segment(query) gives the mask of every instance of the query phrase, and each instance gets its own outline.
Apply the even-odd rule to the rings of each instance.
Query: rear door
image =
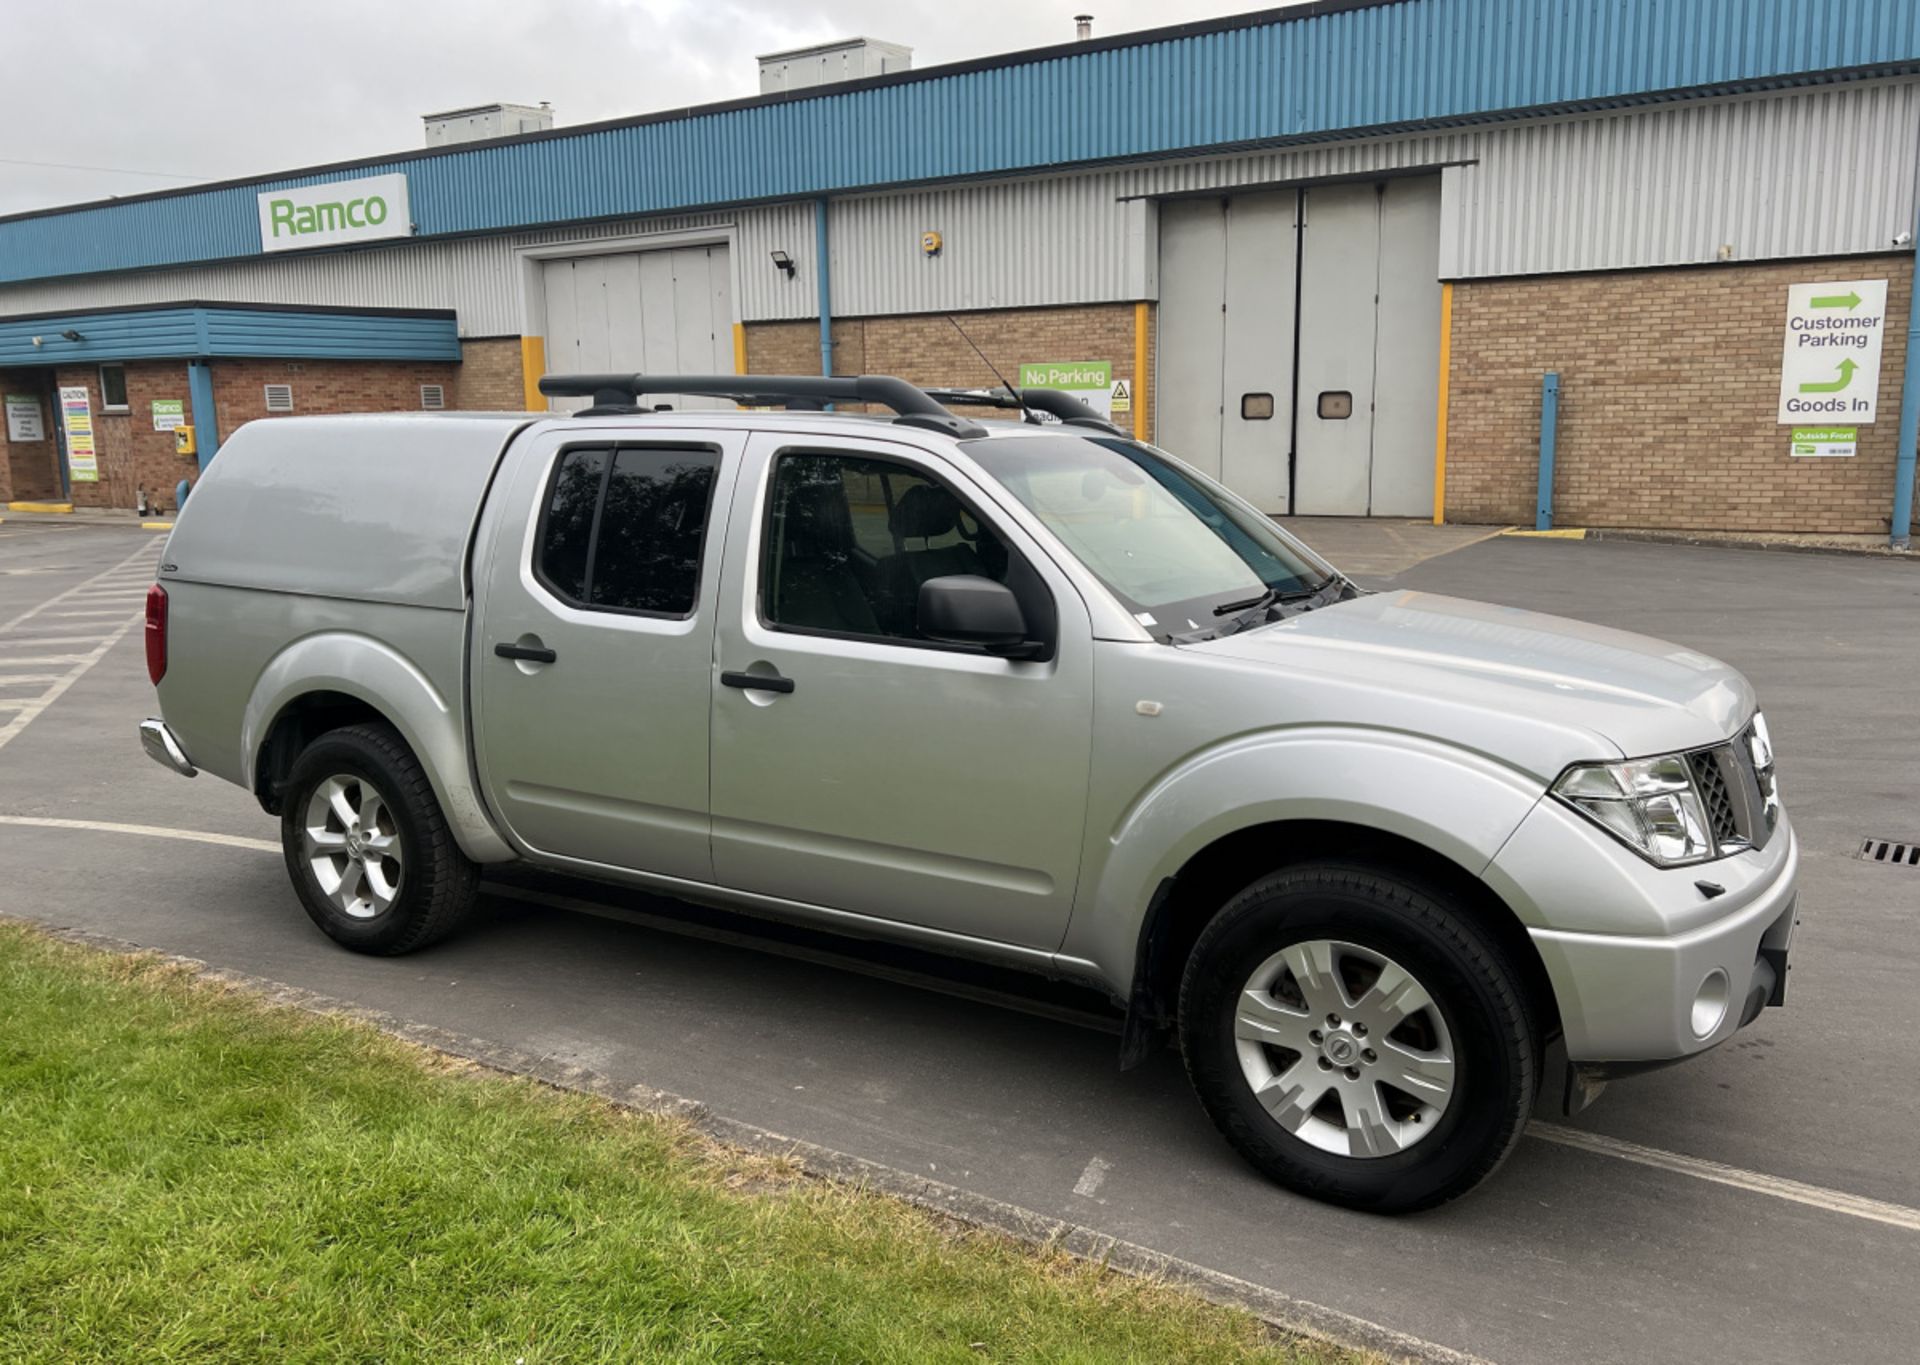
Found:
[[[717,881],[729,887],[1005,943],[1051,950],[1063,936],[1077,877],[1086,802],[1092,719],[1092,624],[1076,591],[1021,530],[996,516],[986,491],[955,466],[915,447],[855,438],[816,441],[759,433],[750,445],[729,527],[713,706],[713,848]],[[1053,659],[1017,662],[922,639],[913,622],[918,586],[926,577],[975,573],[1021,586],[1055,618]],[[765,682],[741,688],[743,673]]]
[[[470,661],[477,757],[482,779],[499,815],[521,843],[544,854],[702,881],[710,880],[708,735],[721,528],[745,441],[744,433],[652,428],[627,432],[585,427],[546,433],[506,472],[495,495],[504,511],[476,553],[476,614]]]

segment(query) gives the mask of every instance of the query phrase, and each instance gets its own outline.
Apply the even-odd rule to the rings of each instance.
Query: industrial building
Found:
[[[757,97],[582,126],[552,126],[552,109],[505,105],[433,115],[419,150],[0,218],[0,382],[10,414],[0,497],[132,507],[140,493],[164,502],[240,423],[286,411],[546,407],[534,384],[546,370],[892,373],[930,385],[993,383],[969,339],[1011,378],[1075,387],[1137,432],[1215,473],[1270,512],[1534,523],[1544,435],[1553,447],[1552,516],[1571,525],[1906,536],[1915,403],[1905,401],[1920,125],[1920,4],[1884,0],[1327,0],[1318,3],[917,69],[907,47],[863,39],[765,57]]]

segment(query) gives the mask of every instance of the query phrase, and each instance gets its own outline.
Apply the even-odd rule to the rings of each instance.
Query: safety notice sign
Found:
[[[1790,285],[1777,421],[1785,426],[1819,423],[1871,424],[1875,421],[1888,282],[1884,279]]]
[[[1023,388],[1038,387],[1064,390],[1084,402],[1102,417],[1110,417],[1115,410],[1115,385],[1120,389],[1121,411],[1126,411],[1130,401],[1124,382],[1113,380],[1111,361],[1078,361],[1074,362],[1022,362],[1019,371],[1019,385]]]

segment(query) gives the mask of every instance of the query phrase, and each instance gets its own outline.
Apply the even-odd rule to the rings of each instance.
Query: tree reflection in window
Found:
[[[712,452],[629,448],[618,450],[605,495],[589,593],[592,605],[683,616],[694,609],[700,560],[717,458]]]
[[[605,449],[575,449],[564,454],[550,489],[543,537],[537,560],[540,575],[550,588],[578,604],[683,617],[693,611],[718,455],[709,451],[634,447],[613,451],[611,471]]]

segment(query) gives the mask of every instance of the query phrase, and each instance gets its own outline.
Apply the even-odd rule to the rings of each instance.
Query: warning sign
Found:
[[[1131,411],[1130,387],[1124,379],[1115,379],[1111,385],[1109,393],[1109,412],[1113,415],[1125,414]]]
[[[1028,362],[1020,364],[1019,385],[1023,388],[1050,388],[1068,392],[1086,404],[1102,417],[1111,416],[1114,382],[1111,362],[1080,361],[1076,362]]]

